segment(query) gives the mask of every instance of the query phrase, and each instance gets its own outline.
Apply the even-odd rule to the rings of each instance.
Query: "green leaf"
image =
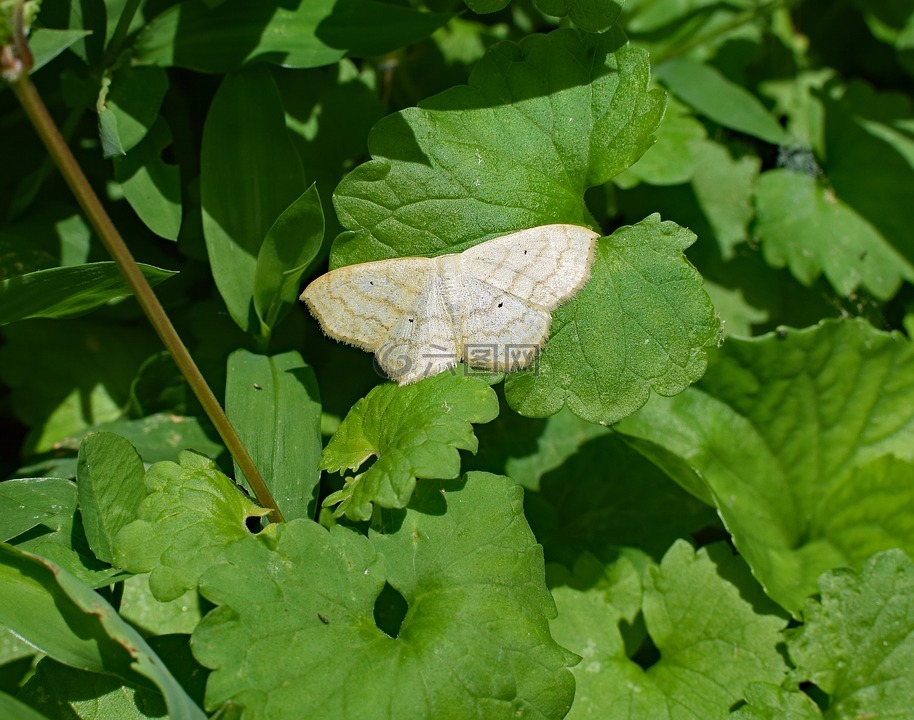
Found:
[[[181,452],[190,449],[208,457],[216,458],[226,452],[216,432],[206,419],[202,420],[192,416],[183,416],[166,412],[149,415],[137,420],[117,420],[92,426],[82,433],[62,439],[59,446],[61,449],[68,448],[75,450],[86,436],[92,432],[114,433],[126,439],[136,450],[145,463],[149,464],[167,460],[177,461]]]
[[[165,698],[171,717],[203,720],[206,716],[190,699],[162,662],[138,633],[118,616],[116,612],[105,600],[63,569],[41,559],[0,544],[0,623],[15,630],[18,634],[44,653],[65,664],[95,672],[114,674],[133,684],[147,685],[150,680]]]
[[[133,446],[121,436],[111,433],[96,433],[87,437],[80,446],[77,473],[78,500],[86,536],[92,551],[98,559],[110,564],[113,560],[112,543],[114,536],[124,526],[135,519],[139,505],[146,495],[144,483],[145,469],[142,461]]]
[[[648,91],[649,67],[645,53],[628,45],[620,30],[595,35],[563,30],[527,37],[519,46],[506,41],[491,47],[472,73],[469,86],[457,86],[379,121],[368,138],[372,160],[357,167],[338,186],[333,200],[342,225],[351,230],[335,240],[330,267],[402,256],[430,256],[461,251],[488,238],[539,225],[558,222],[589,224],[583,194],[588,187],[602,184],[632,164],[650,145],[663,113],[664,96],[661,90]]]
[[[231,561],[214,567],[201,578],[201,592],[220,607],[205,618],[191,640],[195,656],[212,669],[207,700],[214,705],[230,700],[244,706],[251,717],[296,717],[303,708],[316,708],[320,717],[351,718],[383,716],[398,717],[561,718],[569,707],[574,690],[566,666],[573,658],[549,637],[547,618],[554,615],[554,605],[544,584],[542,554],[523,517],[521,491],[507,478],[470,472],[463,483],[425,483],[417,488],[408,509],[387,514],[397,529],[386,536],[372,531],[369,538],[339,524],[329,531],[312,522],[297,520],[278,528],[275,549],[253,540],[230,547]],[[374,618],[386,585],[388,594],[400,593],[405,606],[401,624],[386,634]],[[282,675],[276,672],[275,637],[285,637]],[[257,590],[257,602],[251,602],[250,589]]]
[[[257,257],[253,287],[253,300],[255,309],[267,336],[295,303],[300,292],[301,279],[320,250],[324,232],[324,218],[319,195],[313,183],[308,189],[280,214],[266,235]]]
[[[904,717],[914,704],[914,685],[910,670],[914,662],[914,565],[901,550],[888,550],[873,557],[858,573],[846,567],[826,573],[819,581],[820,599],[807,601],[804,610],[805,624],[790,633],[787,650],[795,666],[798,681],[810,681],[830,695],[828,708],[829,718]]]
[[[29,73],[36,72],[76,42],[90,34],[91,30],[75,29],[65,29],[35,28],[29,35],[28,41],[29,47],[34,59],[34,64]]]
[[[33,675],[18,695],[35,708],[56,719],[77,720],[146,720],[150,718],[161,718],[165,720],[169,717],[166,705],[160,694],[144,688],[134,688],[111,676],[88,672],[68,667],[45,657],[38,664]]]
[[[374,462],[363,472],[347,478],[344,488],[324,499],[324,507],[340,503],[334,513],[338,517],[344,514],[355,520],[368,520],[372,514],[372,504],[387,508],[404,508],[410,500],[418,479],[456,479],[460,472],[460,449],[476,452],[478,445],[471,423],[487,423],[498,415],[498,400],[493,390],[481,379],[461,375],[459,366],[454,374],[446,372],[409,386],[386,384],[375,387],[367,396],[354,405],[324,450],[320,468],[334,472],[358,469],[374,457]]]
[[[322,448],[320,428],[321,409],[319,392],[313,370],[302,359],[298,352],[293,351],[273,356],[256,355],[244,350],[238,350],[229,357],[226,385],[226,412],[265,480],[286,520],[302,517],[314,518],[320,475],[319,466]],[[236,464],[235,477],[240,481],[245,477]]]
[[[702,115],[725,127],[748,134],[775,145],[786,143],[787,137],[783,129],[756,97],[739,85],[732,82],[711,66],[686,58],[666,61],[655,68],[657,78],[675,95]]]
[[[50,518],[59,513],[60,506],[72,498],[73,485],[68,480],[60,478],[24,478],[6,480],[0,484],[0,541],[7,541],[39,525],[54,521]]]
[[[637,225],[618,229],[612,236],[599,240],[589,282],[575,297],[555,312],[550,338],[532,369],[509,375],[504,385],[508,403],[523,415],[542,417],[554,414],[566,404],[579,418],[608,425],[639,409],[647,400],[651,390],[662,395],[674,395],[702,376],[706,365],[705,346],[717,343],[720,328],[706,293],[701,288],[700,276],[681,253],[694,241],[694,234],[670,222],[661,222],[658,216],[651,216]]]
[[[728,716],[730,720],[803,720],[820,720],[823,716],[821,710],[809,696],[797,690],[792,691],[766,683],[755,682],[748,685],[745,690],[746,705],[733,712]]]
[[[0,692],[0,714],[9,720],[47,720],[46,716],[38,712],[22,702],[4,692]]]
[[[148,574],[140,574],[129,578],[123,582],[123,591],[118,613],[146,636],[154,636],[172,634],[190,634],[199,623],[202,616],[199,597],[196,591],[189,590],[173,600],[166,602],[158,601],[151,591]]]
[[[687,108],[680,103],[674,101],[669,104],[662,123],[657,132],[657,140],[633,166],[615,178],[615,183],[622,187],[628,187],[640,181],[655,185],[673,185],[687,182],[694,174],[695,159],[692,147],[694,142],[706,138],[705,127],[689,113]]]
[[[557,641],[582,656],[582,662],[572,669],[576,682],[576,698],[568,718],[603,718],[609,720],[653,720],[664,717],[698,720],[725,716],[748,682],[761,681],[778,684],[786,675],[787,665],[777,649],[786,620],[764,596],[743,562],[721,544],[695,552],[685,541],[679,541],[667,552],[660,567],[648,567],[644,573],[642,611],[646,630],[661,656],[646,670],[628,657],[619,626],[627,620],[622,599],[637,600],[638,586],[621,573],[614,584],[609,577],[594,584],[573,583],[551,589],[560,613],[550,625]]]
[[[749,224],[755,214],[752,199],[761,164],[760,159],[752,155],[733,157],[726,146],[709,140],[693,142],[691,148],[694,160],[694,168],[691,185],[699,206],[713,232],[723,259],[730,260],[736,255],[735,247],[749,239]]]
[[[212,460],[186,450],[180,454],[180,464],[160,461],[148,469],[145,483],[150,493],[141,504],[137,520],[125,526],[115,538],[114,551],[116,564],[134,573],[151,572],[150,587],[157,600],[167,602],[196,587],[200,574],[220,558],[225,546],[250,535],[244,523],[248,517],[264,517],[269,511],[255,505],[217,469]]]
[[[348,55],[361,57],[380,55],[421,40],[446,23],[451,15],[419,12],[410,7],[372,0],[313,0],[291,4],[277,0],[259,0],[255,4],[244,0],[227,0],[211,10],[198,0],[189,0],[167,10],[149,24],[139,38],[135,50],[135,63],[183,67],[204,72],[226,72],[254,62],[267,62],[286,67],[309,68],[333,64]]]
[[[872,552],[896,546],[914,552],[914,503],[911,496],[914,469],[907,462],[879,459],[886,455],[914,460],[914,347],[900,336],[879,332],[862,321],[828,322],[801,331],[785,329],[754,340],[729,339],[698,386],[672,399],[653,398],[642,411],[619,424],[616,429],[630,437],[641,453],[659,460],[678,482],[698,496],[711,496],[737,547],[770,596],[796,614],[822,571],[842,565],[860,566]]]
[[[114,299],[130,295],[131,291],[114,262],[99,262],[75,266],[51,268],[0,280],[0,325],[28,318],[56,318],[73,317],[87,312]],[[177,273],[140,263],[140,268],[147,280],[154,286]]]
[[[914,221],[914,208],[905,189],[914,182],[914,103],[910,96],[895,92],[877,92],[863,82],[855,81],[833,89],[825,104],[825,172],[837,198],[849,207],[879,233],[894,252],[903,256],[906,274],[914,263],[914,249],[910,229]]]
[[[597,33],[606,31],[614,25],[620,14],[625,0],[534,0],[534,4],[543,12],[552,16],[561,17],[567,16],[577,27],[584,31]]]
[[[135,67],[124,64],[114,72],[110,79],[104,80],[98,101],[99,127],[105,157],[125,155],[142,140],[159,116],[161,104],[168,87],[168,79],[164,70],[154,67]]]
[[[781,169],[764,172],[756,182],[757,225],[756,229],[766,261],[774,267],[789,266],[792,273],[800,282],[810,286],[822,271],[836,291],[847,297],[861,286],[881,299],[888,299],[896,293],[903,280],[914,281],[914,266],[890,245],[871,224],[819,183],[815,177]]]
[[[87,585],[98,587],[109,585],[118,574],[116,570],[97,560],[89,546],[77,507],[77,489],[75,484],[62,478],[25,478],[7,481],[1,484],[4,505],[11,506],[13,514],[4,525],[6,538],[19,549],[39,555],[66,569]]]
[[[269,70],[263,65],[225,76],[210,107],[204,130],[201,164],[201,192],[203,208],[203,230],[215,282],[233,319],[244,330],[255,334],[260,327],[254,311],[253,298],[257,257],[264,239],[273,224],[304,190],[304,178],[299,158],[286,130],[281,100]]]
[[[114,174],[131,206],[140,218],[153,233],[170,240],[177,240],[182,218],[180,171],[177,165],[168,164],[162,158],[162,153],[172,142],[171,132],[164,118],[159,117],[142,140],[138,142],[126,156],[114,158]]]

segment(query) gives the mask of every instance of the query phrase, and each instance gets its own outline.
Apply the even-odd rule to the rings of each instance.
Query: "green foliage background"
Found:
[[[0,714],[5,718],[642,718],[646,719],[905,718],[914,701],[914,353],[910,341],[914,271],[914,0],[45,0],[25,4],[33,82],[268,483],[287,522],[271,523],[88,225],[9,89],[0,86],[0,542]],[[303,284],[329,268],[380,259],[459,252],[498,235],[558,221],[600,231],[590,282],[554,314],[551,336],[533,368],[503,377],[456,369],[402,389],[380,377],[370,355],[328,340],[296,299]],[[16,2],[0,0],[0,45],[12,42]]]

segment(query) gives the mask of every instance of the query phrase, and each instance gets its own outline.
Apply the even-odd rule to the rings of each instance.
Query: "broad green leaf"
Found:
[[[687,108],[680,103],[672,101],[657,132],[657,140],[633,166],[613,179],[621,187],[628,187],[640,181],[655,185],[672,185],[686,182],[693,177],[695,165],[693,143],[706,137],[705,127],[689,113]]]
[[[97,560],[88,543],[81,518],[77,509],[77,488],[75,484],[62,478],[22,478],[0,483],[0,493],[6,505],[11,505],[12,515],[4,524],[5,538],[18,549],[46,558],[69,571],[86,584],[96,588],[109,585],[118,574],[116,570]],[[37,515],[43,515],[36,523],[31,519]]]
[[[700,114],[725,127],[749,134],[775,145],[786,143],[787,137],[783,129],[756,97],[741,86],[732,82],[711,66],[685,57],[665,62],[655,68],[658,79],[676,96]]]
[[[180,171],[177,165],[168,164],[162,158],[162,153],[172,142],[171,132],[164,118],[159,117],[142,140],[138,142],[126,156],[113,158],[114,174],[131,206],[148,228],[158,236],[171,240],[177,240],[182,218]]]
[[[144,483],[145,470],[143,462],[129,441],[114,433],[95,433],[87,437],[80,445],[77,474],[77,495],[84,528],[89,545],[97,558],[109,564],[113,562],[112,541],[117,532],[124,526],[135,519],[139,505],[146,495]]]
[[[88,35],[91,31],[79,29],[64,29],[36,28],[30,34],[28,40],[29,47],[34,59],[34,63],[30,73],[34,73],[59,55],[74,43]]]
[[[904,258],[906,270],[914,264],[914,244],[910,230],[914,220],[914,210],[906,190],[914,181],[914,101],[910,96],[895,92],[878,92],[860,80],[833,88],[824,104],[826,156],[823,168],[836,196],[875,229],[889,246]]]
[[[733,712],[727,717],[731,720],[820,720],[823,716],[821,710],[809,696],[798,690],[788,690],[771,684],[754,682],[746,686],[745,693],[746,704]]]
[[[741,698],[742,688],[752,680],[777,684],[785,677],[787,666],[777,647],[786,621],[761,592],[744,563],[721,544],[695,552],[686,542],[680,540],[668,551],[660,566],[645,569],[642,612],[648,634],[661,656],[646,670],[628,657],[619,626],[628,619],[618,605],[620,597],[637,598],[637,587],[599,583],[590,587],[554,586],[552,590],[560,614],[550,625],[557,641],[582,656],[582,662],[572,669],[576,680],[576,697],[567,719],[598,718],[605,720],[656,720],[660,718],[691,720],[725,717],[730,707]]]
[[[354,405],[324,450],[320,468],[334,472],[359,469],[374,457],[374,462],[362,472],[347,478],[344,488],[324,499],[324,507],[340,503],[334,512],[336,516],[346,515],[355,520],[367,520],[372,516],[372,504],[385,508],[404,508],[410,500],[418,479],[456,479],[460,473],[460,450],[476,451],[478,443],[470,423],[487,423],[498,415],[498,401],[494,391],[481,379],[463,375],[459,366],[455,373],[445,372],[409,386],[386,384],[375,387],[366,397]]]
[[[0,714],[8,720],[47,720],[47,717],[38,712],[22,702],[4,692],[0,692]]]
[[[604,32],[613,26],[618,18],[625,0],[534,0],[534,4],[543,12],[550,15],[560,17],[567,16],[580,29],[589,32]]]
[[[566,666],[574,659],[550,638],[547,621],[555,609],[544,582],[541,552],[523,518],[521,490],[507,478],[472,472],[459,483],[427,482],[417,488],[408,509],[385,514],[397,530],[385,535],[372,530],[369,537],[339,525],[329,531],[312,522],[297,520],[278,528],[275,547],[251,540],[229,548],[230,562],[213,567],[201,579],[201,592],[220,607],[205,618],[191,640],[196,657],[213,670],[206,693],[209,708],[229,700],[244,707],[244,718],[295,717],[306,707],[315,718],[352,718],[383,717],[562,718],[575,692]],[[385,586],[401,594],[406,607],[401,623],[385,633],[377,626],[376,609]],[[276,673],[275,638],[283,637],[283,674]]]
[[[300,292],[301,279],[320,250],[324,232],[324,217],[316,186],[312,184],[309,188],[281,213],[267,233],[257,257],[253,287],[253,297],[254,307],[261,322],[261,334],[267,337],[296,301]]]
[[[914,657],[914,564],[901,550],[889,550],[873,557],[858,573],[846,567],[826,573],[819,581],[820,598],[807,601],[803,611],[805,623],[789,634],[788,651],[800,682],[809,681],[829,695],[828,718],[904,718],[914,704],[914,680],[911,675]]]
[[[672,399],[653,398],[642,411],[616,426],[645,456],[659,460],[678,482],[698,496],[711,497],[740,552],[771,597],[795,614],[823,571],[842,565],[860,566],[872,552],[896,546],[914,552],[914,470],[908,462],[881,458],[890,454],[910,462],[914,455],[914,350],[905,338],[877,331],[862,321],[826,322],[806,330],[784,330],[752,340],[729,339],[698,386]]]
[[[0,280],[0,324],[7,324],[29,318],[63,318],[84,314],[114,299],[130,295],[131,291],[114,262],[98,262],[81,265],[46,269]],[[147,265],[139,264],[143,274],[153,286],[177,273]]]
[[[215,282],[233,319],[244,330],[255,333],[259,327],[253,304],[253,297],[257,257],[268,231],[282,213],[305,189],[301,163],[286,131],[281,100],[268,68],[257,66],[225,77],[210,107],[204,130],[201,164],[201,193],[203,209],[203,230]]]
[[[510,0],[465,0],[467,7],[475,13],[484,14],[496,12],[505,8],[510,2]]]
[[[18,634],[44,653],[58,661],[76,668],[115,675],[135,684],[148,685],[150,680],[164,696],[171,716],[193,720],[206,718],[203,712],[197,707],[142,637],[101,597],[62,568],[30,554],[21,552],[4,544],[0,548],[0,623],[15,630]]]
[[[757,223],[756,230],[766,261],[775,267],[788,266],[797,279],[809,286],[822,272],[839,294],[848,295],[861,287],[882,299],[888,299],[896,293],[903,280],[914,281],[914,267],[868,222],[814,177],[782,169],[764,172],[756,182]]]
[[[123,591],[119,607],[119,614],[146,636],[154,636],[172,634],[190,634],[201,620],[200,598],[195,590],[189,590],[172,601],[162,602],[156,599],[149,587],[149,574],[139,574],[124,580]]]
[[[73,494],[73,484],[66,479],[50,477],[48,478],[27,478],[6,480],[0,483],[0,541],[8,541],[39,525],[51,522],[53,516],[59,514],[61,508],[71,501]]]
[[[136,521],[123,527],[115,539],[114,550],[116,564],[134,573],[150,573],[150,588],[157,599],[165,603],[195,588],[200,574],[208,567],[220,559],[226,546],[250,535],[245,525],[247,518],[265,516],[269,511],[255,505],[207,458],[188,451],[180,454],[180,463],[160,462],[149,468],[146,475],[146,484],[149,494],[140,506]]]
[[[490,237],[553,222],[588,224],[589,216],[583,201],[586,188],[602,184],[632,164],[650,145],[663,113],[664,96],[661,90],[648,91],[649,67],[645,53],[630,46],[619,29],[598,35],[562,30],[527,37],[519,46],[506,41],[490,48],[474,70],[468,86],[458,86],[381,120],[368,138],[372,160],[357,167],[338,186],[333,200],[342,225],[351,231],[336,239],[331,256],[331,267],[386,258],[459,252]]]
[[[168,711],[161,695],[145,688],[134,688],[109,675],[89,672],[68,667],[44,657],[38,664],[33,675],[18,695],[36,709],[46,713],[50,718],[72,720],[145,720],[149,718],[168,719]]]
[[[694,165],[690,184],[696,200],[712,231],[722,258],[729,261],[736,255],[735,247],[749,239],[749,224],[754,215],[753,195],[761,164],[761,160],[752,154],[734,158],[725,146],[709,140],[700,140],[690,144]]]
[[[226,411],[244,444],[264,478],[286,520],[302,517],[314,518],[320,478],[319,468],[322,446],[320,427],[321,405],[315,374],[296,351],[270,356],[256,355],[244,350],[238,350],[229,357],[226,385]],[[239,481],[245,478],[236,464],[235,476]]]
[[[168,87],[168,79],[164,70],[154,67],[136,67],[124,65],[115,71],[111,77],[104,80],[97,104],[101,139],[105,157],[127,154],[143,139],[158,117],[161,104]]]
[[[137,420],[117,420],[92,426],[86,432],[60,440],[61,447],[75,449],[89,432],[103,432],[114,433],[123,437],[134,447],[146,465],[166,460],[177,461],[182,450],[193,450],[208,457],[217,458],[226,452],[216,432],[207,420],[191,416],[182,416],[167,412],[149,415]]]
[[[702,290],[700,276],[681,253],[695,240],[691,232],[669,222],[661,222],[658,216],[651,216],[637,225],[620,229],[599,242],[589,281],[576,297],[555,311],[550,339],[531,369],[509,375],[504,385],[508,403],[523,415],[542,417],[554,414],[566,405],[582,419],[609,425],[640,408],[647,400],[651,390],[662,395],[674,395],[702,376],[706,367],[705,347],[717,342],[720,329],[706,293]]]
[[[259,0],[255,4],[244,0],[226,0],[213,9],[198,0],[188,0],[170,8],[150,23],[138,39],[135,51],[135,63],[185,67],[203,72],[226,72],[254,62],[264,62],[290,67],[306,68],[330,65],[349,55],[361,57],[383,54],[424,39],[449,19],[451,15],[419,12],[410,7],[373,0],[312,0],[292,4],[278,0]]]

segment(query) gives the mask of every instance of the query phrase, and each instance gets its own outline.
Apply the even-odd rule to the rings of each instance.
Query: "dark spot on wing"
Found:
[[[499,309],[500,308],[503,307],[504,303],[503,301],[498,304]]]

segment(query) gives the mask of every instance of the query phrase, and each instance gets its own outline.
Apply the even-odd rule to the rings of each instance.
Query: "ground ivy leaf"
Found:
[[[914,703],[914,684],[911,673],[914,659],[914,564],[901,550],[893,549],[874,556],[859,572],[846,568],[828,572],[819,579],[820,599],[807,601],[804,610],[805,624],[794,631],[788,642],[788,650],[799,680],[811,682],[830,695],[829,718],[906,717]]]
[[[654,398],[644,409],[616,427],[648,457],[658,459],[677,481],[698,496],[712,498],[735,543],[770,596],[796,614],[824,570],[848,564],[859,567],[872,552],[898,546],[914,552],[914,504],[911,500],[914,469],[906,461],[914,458],[914,347],[900,336],[878,331],[862,321],[827,321],[803,331],[787,330],[750,340],[730,339],[722,348],[698,387],[672,399]],[[902,460],[880,459],[891,454]]]
[[[795,277],[809,286],[822,272],[839,294],[847,296],[861,286],[880,299],[888,299],[896,293],[903,280],[914,281],[914,266],[896,250],[876,228],[847,205],[815,177],[783,169],[764,172],[756,182],[757,232],[766,261],[774,267],[788,266]]]
[[[456,490],[453,483],[425,483],[418,487],[408,510],[383,513],[396,529],[387,534],[372,532],[369,538],[341,525],[329,531],[305,519],[290,522],[277,530],[275,550],[256,542],[240,543],[230,548],[231,560],[208,571],[201,580],[201,593],[220,606],[205,618],[191,639],[196,657],[212,670],[207,691],[208,708],[229,700],[243,707],[243,718],[295,717],[305,708],[314,718],[361,718],[382,715],[392,717],[562,718],[571,703],[574,683],[566,667],[574,659],[550,638],[547,621],[555,609],[544,583],[542,555],[522,515],[522,491],[507,478],[471,472]],[[400,593],[408,606],[396,639],[380,631],[374,618],[376,602],[386,582]],[[283,638],[283,674],[276,673],[276,638]]]
[[[584,202],[584,190],[602,184],[632,164],[650,145],[664,110],[664,92],[647,89],[649,66],[645,52],[631,47],[617,28],[598,36],[567,29],[527,37],[519,46],[506,41],[491,47],[470,76],[469,86],[457,86],[380,121],[372,131],[368,145],[373,159],[353,170],[338,186],[333,199],[342,225],[352,231],[339,236],[331,253],[331,267],[388,258],[458,252],[491,237],[538,225],[559,222],[586,224],[589,218]]]
[[[505,383],[506,398],[511,406],[523,415],[542,417],[557,413],[566,404],[577,416],[589,421],[610,425],[638,409],[648,400],[650,389],[662,395],[674,395],[702,376],[706,365],[705,346],[716,344],[721,329],[707,294],[701,289],[701,277],[681,253],[696,239],[691,232],[654,215],[635,225],[622,228],[599,242],[589,283],[570,301],[555,311],[550,340],[531,369],[509,375]]]
[[[823,716],[821,710],[809,696],[798,690],[790,690],[767,683],[755,683],[748,684],[745,691],[746,704],[729,715],[729,720],[820,720]]]
[[[255,505],[222,473],[211,459],[186,450],[179,456],[179,463],[161,462],[150,467],[146,475],[146,484],[149,494],[141,504],[137,520],[124,527],[114,539],[115,563],[134,573],[150,572],[150,586],[156,598],[163,602],[169,601],[196,587],[200,574],[220,558],[226,546],[250,535],[245,525],[246,518],[265,516],[269,511]]]
[[[376,387],[352,408],[324,450],[320,468],[336,472],[356,470],[372,457],[377,459],[366,471],[348,479],[343,489],[326,498],[324,506],[340,503],[334,514],[367,521],[372,515],[372,503],[389,508],[403,508],[408,503],[418,479],[455,479],[460,473],[459,449],[475,452],[478,446],[471,423],[487,423],[498,415],[498,401],[495,393],[482,379],[446,372],[414,384],[401,387],[394,384],[384,384]]]
[[[724,716],[730,707],[741,699],[743,687],[752,680],[779,684],[786,673],[786,664],[777,649],[786,620],[763,595],[744,563],[721,544],[697,551],[681,540],[670,549],[659,567],[648,565],[643,574],[643,617],[649,634],[660,653],[660,658],[646,670],[628,658],[618,625],[626,616],[615,603],[620,594],[619,583],[553,587],[559,614],[551,624],[557,640],[582,656],[582,662],[572,670],[578,686],[569,719],[598,718],[606,720],[655,720],[659,718],[698,720]],[[637,598],[637,589],[629,583],[628,598]]]

